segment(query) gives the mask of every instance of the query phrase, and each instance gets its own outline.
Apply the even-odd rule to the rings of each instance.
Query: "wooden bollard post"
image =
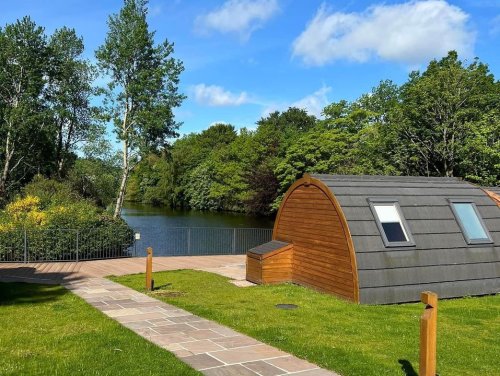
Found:
[[[151,247],[147,248],[146,269],[146,290],[151,291],[153,290],[152,269],[152,265],[153,251]]]
[[[420,320],[420,353],[419,376],[436,376],[436,355],[437,333],[437,309],[438,297],[435,293],[428,291],[421,293],[421,303],[427,304]]]

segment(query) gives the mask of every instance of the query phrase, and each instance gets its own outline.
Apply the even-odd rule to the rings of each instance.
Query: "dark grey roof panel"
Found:
[[[414,181],[426,183],[427,182],[441,182],[445,181],[450,182],[462,182],[462,180],[458,178],[454,177],[434,177],[412,176],[395,176],[373,175],[342,175],[320,174],[311,174],[312,177],[319,179],[326,182],[331,180],[336,181],[385,181],[412,182]]]
[[[260,254],[260,255],[268,253],[284,247],[290,244],[290,243],[283,242],[281,241],[274,240],[269,242],[268,242],[253,248],[247,251],[247,252],[256,254]]]
[[[480,189],[473,189],[462,185],[458,185],[448,188],[439,188],[417,187],[413,188],[395,187],[346,187],[330,186],[337,197],[346,195],[353,196],[375,197],[380,196],[392,196],[396,197],[405,196],[411,196],[415,197],[424,196],[451,197],[456,197],[460,196],[467,197],[484,197],[485,193]]]
[[[366,253],[357,258],[357,264],[358,270],[374,270],[390,268],[398,268],[428,266],[439,265],[466,264],[492,262],[498,262],[500,259],[500,245],[493,247],[471,247],[455,248],[435,249],[412,251],[402,251],[398,250],[381,252],[374,252]]]
[[[461,233],[461,229],[455,219],[443,220],[407,220],[408,225],[412,235],[427,234],[438,234],[457,233]],[[359,221],[353,221],[349,222],[349,227],[352,236],[375,235],[380,235],[379,230],[374,220]]]
[[[437,220],[455,220],[455,217],[449,205],[445,203],[445,206],[422,206],[418,207],[412,206],[408,207],[408,206],[402,208],[405,219],[409,220],[416,219],[426,220],[430,219]],[[350,222],[374,218],[372,212],[368,206],[356,207],[342,207],[344,213]],[[499,219],[500,208],[496,206],[492,206],[478,206],[481,215],[483,219]]]
[[[450,233],[446,234],[423,234],[413,235],[416,246],[410,247],[402,247],[396,249],[405,249],[409,251],[417,251],[423,249],[439,249],[463,247],[469,246],[466,241],[462,233]],[[385,252],[394,248],[392,247],[386,248],[383,243],[380,235],[374,235],[360,236],[352,236],[352,237],[356,254],[361,255],[365,253],[376,252]],[[491,231],[490,234],[493,240],[491,246],[500,245],[500,233]],[[483,247],[490,245],[488,244],[482,244]]]
[[[483,189],[494,192],[495,193],[500,194],[500,187],[484,187]]]
[[[485,219],[483,215],[482,217],[485,224],[485,225],[490,232],[495,232],[500,231],[500,217],[498,218],[487,218]],[[499,207],[499,211],[500,213],[500,209]]]
[[[413,285],[429,283],[446,282],[477,279],[478,277],[483,278],[500,278],[500,261],[495,262],[471,264],[451,265],[443,265],[416,267],[389,269],[367,270],[358,270],[359,284],[360,289],[370,287],[385,287],[405,285]]]
[[[445,188],[447,189],[451,187],[460,188],[468,187],[471,188],[478,188],[469,184],[464,185],[464,181],[448,181],[420,182],[416,181],[412,182],[400,181],[395,180],[391,181],[385,181],[381,180],[375,181],[349,181],[321,180],[328,186],[330,185],[339,188],[385,188],[389,187],[404,188],[419,188],[423,186],[427,188]]]
[[[472,198],[474,203],[478,206],[492,206],[493,200],[485,194],[482,196],[459,196],[445,195],[439,196],[435,195],[427,196],[397,196],[393,194],[382,196],[378,195],[380,197],[386,197],[397,198],[398,202],[401,207],[410,207],[414,206],[419,207],[434,207],[438,206],[449,207],[448,198]],[[367,198],[374,198],[378,196],[376,195],[362,196],[352,194],[354,195],[335,195],[337,199],[342,207],[368,207]],[[331,191],[335,194],[335,190],[333,187]]]
[[[424,291],[432,291],[437,293],[439,298],[450,298],[466,296],[493,294],[500,292],[500,278],[492,279],[481,279],[465,281],[460,281],[433,283],[418,285],[398,286],[387,288],[369,288],[360,290],[360,302],[367,304],[387,304],[405,302],[413,302],[420,301],[420,294]]]

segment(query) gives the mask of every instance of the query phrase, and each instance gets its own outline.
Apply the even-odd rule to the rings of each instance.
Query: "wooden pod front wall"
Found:
[[[359,294],[357,270],[354,249],[346,220],[338,202],[328,187],[318,180],[306,175],[292,185],[285,196],[276,218],[272,242],[247,252],[247,280],[257,283],[273,283],[292,282],[336,295],[354,302],[359,302]]]

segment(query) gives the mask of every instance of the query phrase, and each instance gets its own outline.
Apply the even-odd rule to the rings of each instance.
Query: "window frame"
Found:
[[[399,204],[398,199],[386,197],[382,198],[374,197],[372,198],[368,198],[368,202],[385,247],[387,248],[400,247],[412,247],[416,246],[413,236],[411,232],[408,224],[403,214]],[[394,206],[399,217],[402,226],[406,236],[408,240],[404,241],[393,242],[389,241],[386,234],[375,208],[376,205],[389,206]]]
[[[483,219],[473,199],[461,198],[454,198],[452,199],[448,199],[451,210],[465,240],[467,244],[471,245],[480,244],[490,244],[494,242]],[[472,207],[478,219],[481,226],[487,237],[488,238],[482,239],[471,239],[468,235],[465,227],[461,219],[456,210],[454,205],[455,203],[462,204],[470,204]]]

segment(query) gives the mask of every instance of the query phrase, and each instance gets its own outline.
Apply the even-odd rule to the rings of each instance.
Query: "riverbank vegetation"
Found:
[[[112,319],[105,316],[63,287],[21,283],[0,283],[0,330],[0,370],[2,375],[118,375],[201,375],[172,354],[142,338]]]
[[[88,259],[101,257],[103,250],[116,257],[125,255],[128,247],[132,244],[133,232],[121,218],[114,219],[112,215],[88,199],[83,198],[68,182],[59,182],[38,176],[30,183],[23,188],[22,193],[6,206],[5,210],[0,211],[0,261],[11,261],[22,260],[24,256],[24,249],[29,248],[29,256],[31,260],[37,260]]]
[[[327,105],[323,111],[324,118],[318,119],[297,108],[272,113],[258,121],[255,130],[244,128],[238,131],[230,124],[217,124],[200,133],[187,134],[158,154],[151,154],[142,160],[130,178],[127,190],[127,199],[134,201],[205,210],[232,210],[269,215],[279,207],[280,199],[292,182],[306,173],[458,176],[480,185],[500,185],[500,84],[489,71],[486,65],[477,60],[470,63],[460,61],[455,52],[450,52],[445,58],[431,62],[423,72],[412,72],[405,83],[399,86],[390,81],[383,81],[370,92],[351,102],[343,100]]]
[[[320,366],[337,372],[344,376],[355,375],[417,375],[419,356],[419,319],[424,307],[421,303],[378,306],[358,305],[293,284],[258,286],[243,288],[231,284],[227,278],[215,274],[190,270],[180,270],[154,273],[155,285],[160,286],[151,296],[187,310],[195,314],[220,323]],[[439,301],[438,330],[437,369],[440,375],[489,375],[498,374],[498,352],[500,348],[500,339],[497,334],[500,329],[500,295],[492,296],[443,300]],[[112,277],[113,280],[140,291],[144,292],[144,274]],[[298,309],[290,310],[276,309],[275,304],[290,303],[297,305]]]
[[[125,0],[122,9],[108,19],[108,32],[103,43],[95,52],[97,67],[83,58],[84,44],[74,29],[63,27],[48,35],[27,16],[0,29],[0,194],[0,206],[5,206],[37,175],[70,183],[80,195],[103,207],[110,206],[116,219],[125,200],[201,210],[227,210],[268,215],[275,212],[284,193],[293,181],[305,173],[457,176],[482,185],[498,185],[500,180],[500,84],[481,60],[461,61],[454,50],[441,59],[431,61],[424,70],[412,72],[402,85],[386,80],[354,101],[341,100],[325,106],[319,119],[296,107],[271,113],[240,130],[229,124],[216,124],[199,133],[187,134],[173,142],[180,124],[175,120],[173,109],[181,105],[184,96],[178,92],[179,77],[184,68],[181,61],[173,57],[173,45],[166,39],[157,44],[147,22],[147,0]],[[115,132],[122,151],[117,152],[106,135],[106,125]],[[106,81],[105,87],[97,87],[96,80]]]

